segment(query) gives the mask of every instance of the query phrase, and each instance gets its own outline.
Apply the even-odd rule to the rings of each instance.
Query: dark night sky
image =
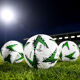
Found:
[[[1,45],[5,44],[3,43],[10,40],[17,40],[24,43],[23,39],[27,37],[29,38],[30,37],[36,34],[42,33],[50,35],[50,34],[52,35],[62,33],[71,32],[80,31],[80,13],[79,2],[76,2],[69,0],[70,1],[66,0],[68,1],[62,0],[63,1],[59,0],[60,1],[56,0],[0,0],[0,6],[5,4],[15,7],[16,11],[19,15],[18,23],[9,25],[5,25],[4,27],[4,24],[0,22],[0,45]],[[5,26],[9,26],[8,28]]]

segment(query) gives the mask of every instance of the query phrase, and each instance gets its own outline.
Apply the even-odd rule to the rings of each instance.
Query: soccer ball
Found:
[[[60,55],[59,55],[62,61],[74,61],[78,58],[79,54],[79,48],[78,47],[74,42],[70,41],[62,41],[64,42],[60,43],[59,48]]]
[[[21,42],[15,41],[10,41],[6,43],[5,43],[1,49],[1,54],[3,61],[8,61],[6,62],[15,63],[13,62],[18,63],[22,61],[24,57],[23,52],[23,44],[19,43]]]
[[[28,40],[25,45],[24,50],[24,57],[26,61],[30,67],[38,68],[42,68],[46,69],[51,67],[55,65],[59,57],[58,48],[58,47],[57,43],[53,40],[54,39],[49,36],[42,34],[38,34],[40,35],[36,35],[32,37],[29,39]]]

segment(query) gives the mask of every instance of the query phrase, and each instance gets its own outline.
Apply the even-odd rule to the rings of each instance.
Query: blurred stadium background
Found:
[[[70,33],[65,33],[61,34],[51,35],[52,38],[53,36],[53,38],[58,44],[59,45],[62,41],[69,40],[75,42],[78,46],[80,49],[80,32],[72,32]],[[24,39],[25,41],[29,39],[27,38]]]

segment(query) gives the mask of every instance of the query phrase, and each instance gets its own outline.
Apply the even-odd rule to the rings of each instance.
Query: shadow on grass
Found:
[[[18,72],[24,71],[22,72],[27,71],[28,71],[32,69],[32,70],[36,70],[33,68],[33,69],[28,66],[27,63],[23,62],[19,63],[15,63],[11,64],[7,62],[3,62],[5,63],[0,64],[0,71],[5,72],[10,72],[8,71],[13,72],[15,71]],[[70,62],[66,61],[67,62],[59,61],[58,61],[54,67],[55,68],[60,67],[64,67],[64,65],[67,69],[70,65],[71,66],[75,65],[80,66],[79,63],[80,65],[80,61],[74,61]],[[53,67],[52,66],[52,68],[53,68]],[[38,70],[39,70],[39,69],[38,68]],[[44,69],[43,68],[43,70],[44,70]]]
[[[5,72],[15,72],[13,71],[20,73],[18,72],[25,71],[29,71],[30,70],[29,66],[25,63],[21,62],[22,63],[17,63],[11,64],[7,62],[6,62],[0,65],[0,71]]]

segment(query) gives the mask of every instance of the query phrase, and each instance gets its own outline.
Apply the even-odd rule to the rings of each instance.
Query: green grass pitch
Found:
[[[23,62],[16,64],[17,63],[11,64],[6,62],[6,63],[3,62],[1,58],[1,54],[0,56],[0,80],[80,80],[80,56],[79,59],[77,61],[73,62],[64,62],[58,61],[54,67],[47,69],[39,69],[37,70],[33,68],[28,67],[28,66],[24,60]]]

